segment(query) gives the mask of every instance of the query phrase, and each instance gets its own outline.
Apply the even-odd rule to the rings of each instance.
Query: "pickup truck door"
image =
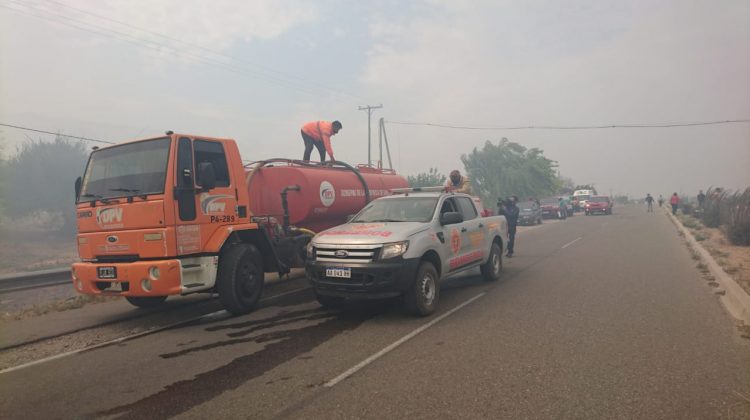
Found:
[[[468,240],[466,252],[469,256],[465,257],[469,264],[476,264],[482,262],[486,255],[489,248],[488,241],[487,227],[484,220],[479,215],[471,198],[467,197],[455,197],[454,200],[456,201],[464,219],[462,230],[465,229],[465,233]]]
[[[443,251],[441,257],[444,263],[443,272],[448,273],[464,268],[475,263],[472,253],[474,249],[471,239],[469,226],[475,223],[471,221],[465,221],[461,223],[443,226],[442,231],[443,243],[442,247]],[[457,212],[462,213],[460,205],[456,197],[448,197],[442,204],[440,213],[453,212]]]

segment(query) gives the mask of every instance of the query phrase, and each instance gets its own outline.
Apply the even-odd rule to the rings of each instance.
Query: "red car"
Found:
[[[612,200],[607,196],[591,196],[586,202],[584,210],[586,215],[591,215],[595,213],[612,214],[612,210],[613,204]]]

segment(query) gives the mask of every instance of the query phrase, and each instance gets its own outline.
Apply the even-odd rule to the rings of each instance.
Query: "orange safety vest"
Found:
[[[333,134],[332,122],[324,121],[312,121],[314,122],[309,122],[303,125],[301,131],[316,140],[323,143],[329,156],[333,157],[333,152],[330,138]]]

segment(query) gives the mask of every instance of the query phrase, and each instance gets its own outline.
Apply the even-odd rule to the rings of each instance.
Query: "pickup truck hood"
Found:
[[[417,233],[428,229],[429,224],[416,222],[388,222],[386,223],[350,223],[338,226],[324,231],[315,236],[313,243],[315,244],[379,244],[402,241]]]

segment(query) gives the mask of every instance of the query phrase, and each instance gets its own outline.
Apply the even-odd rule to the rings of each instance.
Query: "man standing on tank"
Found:
[[[329,122],[327,121],[312,121],[303,125],[301,129],[301,134],[304,142],[305,148],[303,156],[303,161],[309,161],[313,148],[317,148],[320,155],[320,161],[324,162],[327,151],[331,161],[335,161],[334,155],[331,143],[331,137],[339,132],[343,125],[338,121]]]

